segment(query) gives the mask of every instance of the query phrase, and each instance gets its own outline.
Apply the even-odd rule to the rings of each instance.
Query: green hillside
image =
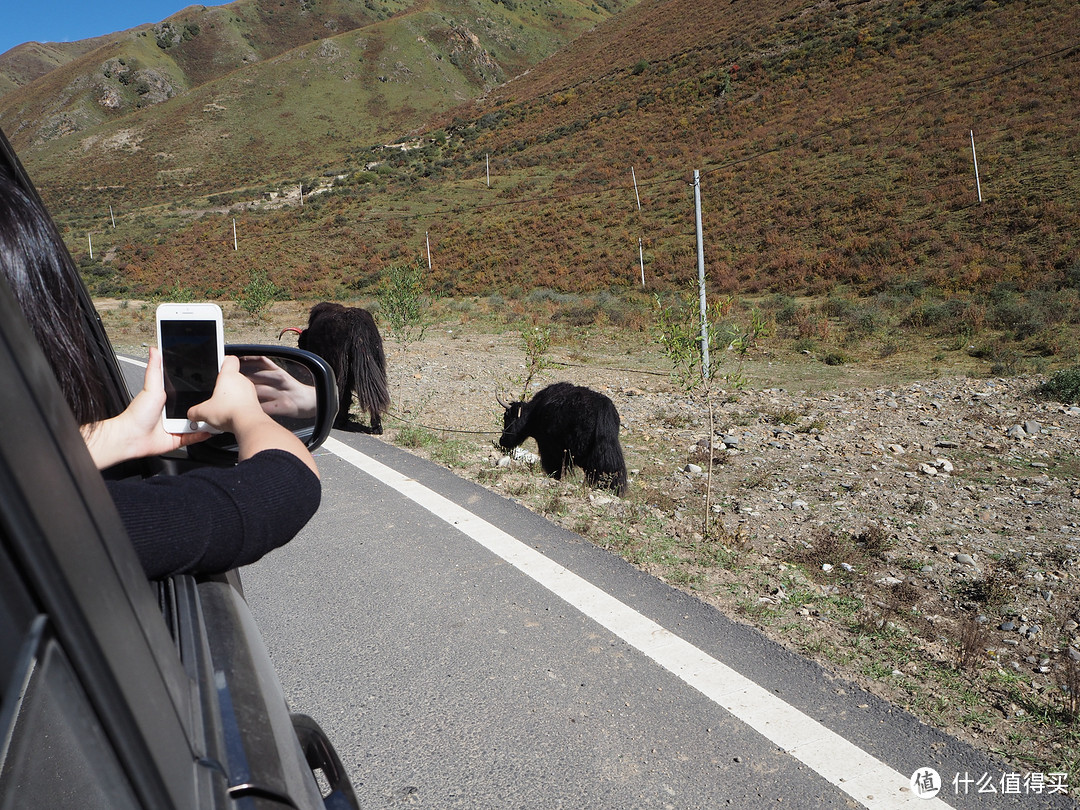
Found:
[[[12,91],[30,83],[86,53],[100,47],[108,41],[108,37],[103,37],[68,43],[46,43],[30,42],[21,44],[0,55],[0,98]]]
[[[182,199],[193,187],[224,191],[238,185],[295,180],[304,173],[340,163],[347,150],[394,137],[421,125],[432,113],[467,101],[539,60],[610,13],[593,4],[587,8],[571,0],[543,0],[529,5],[486,0],[408,3],[403,0],[315,0],[289,5],[267,0],[240,0],[224,7],[193,6],[163,22],[109,39],[105,44],[0,97],[0,124],[44,188],[75,190],[101,185],[123,189],[110,200],[130,207]],[[92,203],[73,193],[72,205]]]
[[[178,288],[227,296],[260,269],[293,296],[369,294],[387,263],[411,260],[431,245],[431,290],[452,295],[523,291],[539,287],[581,294],[639,287],[642,255],[648,290],[675,289],[696,274],[692,170],[701,169],[706,261],[714,291],[770,297],[777,318],[810,337],[821,337],[840,315],[855,329],[880,329],[883,306],[899,324],[955,334],[957,343],[989,326],[1007,331],[1030,352],[1075,356],[1080,286],[1080,172],[1073,157],[1080,151],[1078,43],[1075,6],[1063,0],[917,0],[810,6],[789,0],[734,5],[648,0],[612,16],[595,5],[596,19],[571,18],[553,2],[431,4],[353,32],[312,43],[215,80],[127,119],[122,130],[96,129],[102,148],[77,151],[67,138],[23,153],[82,256],[88,231],[98,231],[101,249],[86,269],[101,290],[137,295]],[[543,51],[563,25],[568,45],[506,83],[514,53]],[[833,296],[814,311],[791,303],[803,295]],[[108,204],[122,212],[119,228],[106,227]],[[236,218],[240,250],[232,250],[232,219]],[[976,189],[972,133],[981,174]]]

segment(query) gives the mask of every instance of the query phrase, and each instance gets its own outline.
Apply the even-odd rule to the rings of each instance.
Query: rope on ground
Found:
[[[390,411],[385,415],[406,425],[442,433],[452,433],[470,435],[489,436],[501,435],[501,430],[491,431],[469,430],[454,428],[432,426],[410,420]],[[670,372],[618,367],[601,367],[557,361],[551,361],[549,365],[571,368],[581,368],[649,375],[669,376]]]
[[[577,368],[596,369],[604,371],[614,371],[647,375],[665,376],[670,376],[671,372],[667,371],[663,371],[617,367],[600,367],[583,364],[576,364],[559,361],[551,361],[549,365],[556,366],[561,366],[571,368]]]
[[[441,433],[453,433],[473,435],[501,435],[501,430],[495,431],[489,431],[469,430],[453,428],[432,426],[410,420],[391,411],[386,413],[385,416],[392,418],[407,425]]]

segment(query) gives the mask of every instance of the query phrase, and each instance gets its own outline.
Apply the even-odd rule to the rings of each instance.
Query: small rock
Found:
[[[954,555],[953,560],[958,564],[971,567],[975,567],[976,564],[974,560],[970,555],[961,553]]]
[[[522,448],[519,447],[514,449],[512,455],[512,459],[528,465],[534,465],[538,464],[540,460],[539,456]]]

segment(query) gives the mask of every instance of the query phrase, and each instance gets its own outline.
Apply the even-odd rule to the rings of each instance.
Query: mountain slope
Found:
[[[100,37],[69,43],[48,43],[30,42],[21,44],[0,55],[0,99],[9,92],[34,81],[60,66],[64,65],[84,54],[97,48],[109,41],[109,37]]]
[[[897,303],[906,322],[949,331],[960,342],[992,322],[1035,341],[1037,352],[1075,351],[1070,325],[1080,320],[1080,129],[1074,126],[1080,102],[1080,69],[1074,5],[1064,0],[877,0],[809,5],[795,0],[767,0],[752,6],[645,0],[593,27],[536,66],[461,107],[441,71],[449,61],[493,84],[482,55],[498,52],[499,30],[485,24],[483,38],[443,11],[417,12],[294,51],[256,67],[277,84],[256,83],[245,70],[204,86],[180,104],[159,105],[184,114],[144,120],[123,130],[146,140],[129,147],[116,130],[71,161],[66,152],[30,151],[31,167],[82,254],[88,230],[98,230],[105,247],[91,266],[102,290],[164,291],[177,285],[204,294],[229,294],[261,267],[294,296],[370,292],[384,266],[432,249],[430,286],[443,294],[473,294],[547,287],[577,293],[640,285],[642,258],[649,290],[678,289],[696,275],[692,170],[700,169],[707,273],[715,291],[793,295],[846,291]],[[286,188],[288,179],[330,189],[292,204],[259,199]],[[379,146],[422,122],[429,129],[406,150]],[[109,204],[124,210],[123,228],[114,233],[100,224]],[[794,309],[808,335],[827,335],[828,324]],[[354,98],[337,90],[369,80],[375,91]],[[231,220],[236,217],[244,248],[232,251]],[[972,133],[977,144],[980,187],[973,173]],[[453,43],[475,42],[484,46],[454,53]],[[859,328],[872,329],[879,315],[869,313]],[[346,64],[365,81],[345,81]]]
[[[378,12],[352,0],[332,0],[283,4],[253,0],[238,0],[225,6],[190,6],[163,21],[79,43],[41,45],[31,42],[0,56],[0,74],[25,76],[16,89],[0,97],[0,120],[10,132],[30,130],[23,140],[40,143],[66,130],[57,122],[64,117],[75,122],[78,130],[131,113],[138,108],[165,101],[178,93],[323,37],[362,27],[408,7],[408,0],[387,0]],[[50,71],[48,58],[39,59],[35,70],[15,70],[27,55],[40,52],[46,57],[60,52]]]
[[[193,7],[165,22],[107,44],[0,98],[0,123],[41,185],[77,189],[88,179],[123,178],[121,201],[168,201],[192,186],[226,190],[238,185],[297,179],[304,174],[337,168],[351,149],[399,136],[417,127],[435,111],[461,104],[530,64],[611,12],[565,0],[549,0],[536,8],[482,0],[379,4],[329,0],[303,4],[290,16],[267,0],[243,0],[220,8]]]

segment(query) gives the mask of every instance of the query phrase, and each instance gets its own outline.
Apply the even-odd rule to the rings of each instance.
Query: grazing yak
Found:
[[[360,408],[370,414],[370,433],[382,434],[381,415],[388,410],[390,399],[387,382],[385,356],[382,340],[372,315],[364,309],[322,301],[311,309],[307,329],[288,328],[280,332],[293,331],[298,334],[298,346],[323,358],[332,368],[336,377],[339,395],[339,409],[335,426],[344,427],[349,423],[349,413],[354,391]]]
[[[589,484],[610,489],[620,495],[626,494],[627,472],[619,439],[620,419],[614,403],[606,396],[585,387],[559,382],[541,389],[527,402],[504,403],[499,397],[499,404],[504,407],[504,430],[499,441],[500,447],[508,451],[522,444],[526,438],[533,437],[537,443],[542,466],[546,474],[559,480],[567,469],[576,466],[582,469]]]

